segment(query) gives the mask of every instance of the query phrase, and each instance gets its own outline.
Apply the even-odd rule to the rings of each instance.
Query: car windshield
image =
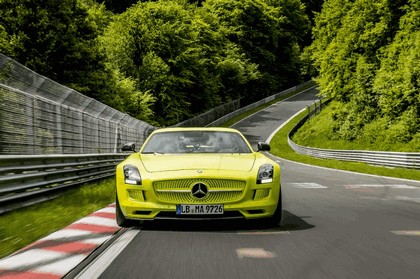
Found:
[[[172,131],[170,132],[162,132],[154,134],[145,145],[141,153],[146,154],[150,154],[181,153],[251,153],[251,150],[240,134],[232,132],[210,131]]]

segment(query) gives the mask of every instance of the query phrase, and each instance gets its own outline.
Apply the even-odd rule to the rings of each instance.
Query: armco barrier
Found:
[[[251,110],[269,102],[293,92],[297,91],[305,87],[315,87],[316,85],[314,81],[308,81],[306,82],[301,84],[290,88],[280,92],[267,97],[261,100],[248,105],[223,116],[208,124],[205,126],[209,126],[213,127],[218,126],[241,114]]]
[[[391,167],[393,167],[420,169],[420,152],[396,152],[376,151],[354,150],[339,150],[315,148],[299,145],[293,142],[291,138],[296,131],[304,124],[307,119],[320,111],[321,107],[321,102],[314,103],[314,108],[308,107],[309,113],[302,120],[298,122],[288,135],[288,144],[293,150],[300,154],[307,155],[318,158],[327,159],[333,159],[346,161],[361,162],[376,165]]]
[[[144,140],[156,127],[127,115],[34,72],[10,58],[0,53],[0,155],[0,182],[0,214],[18,208],[55,197],[65,189],[88,182],[115,175],[115,165],[128,155],[118,153],[122,144],[128,142],[135,142],[138,148]],[[239,100],[234,100],[176,126],[204,126],[212,122],[213,127],[241,113],[313,83],[307,82],[273,95],[239,110],[240,104]],[[228,114],[234,110],[237,114]]]
[[[392,167],[411,168],[420,169],[420,153],[389,152],[377,151],[349,150],[332,150],[313,148],[297,145],[289,137],[288,142],[292,149],[294,149],[297,153],[325,159],[333,159],[347,161],[362,162],[374,165],[378,165]]]
[[[116,153],[121,144],[127,142],[134,142],[138,145],[142,144],[144,140],[156,127],[103,104],[78,92],[60,84],[31,70],[8,57],[0,53],[0,154],[16,154],[23,155],[46,154],[65,154]]]
[[[65,190],[78,185],[104,178],[110,177],[115,175],[115,168],[116,164],[126,158],[128,154],[113,154],[94,154],[72,155],[34,155],[30,156],[22,155],[0,155],[0,214],[9,211],[53,198],[60,194]]]

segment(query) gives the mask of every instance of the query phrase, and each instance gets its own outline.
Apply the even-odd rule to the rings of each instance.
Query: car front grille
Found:
[[[158,181],[153,184],[156,197],[162,202],[177,204],[188,203],[200,204],[209,203],[225,203],[238,201],[242,196],[246,186],[246,182],[238,180],[210,179],[187,179],[185,180],[174,180]],[[193,197],[192,190],[197,183],[203,184],[208,192],[206,196],[202,198]]]

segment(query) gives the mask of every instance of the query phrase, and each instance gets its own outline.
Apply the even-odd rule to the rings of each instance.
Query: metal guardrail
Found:
[[[234,100],[214,108],[206,112],[184,121],[173,126],[176,127],[200,127],[205,126],[214,121],[230,113],[234,112],[240,108],[240,99]]]
[[[115,174],[115,168],[116,164],[125,158],[128,154],[114,153],[105,153],[103,154],[61,154],[39,155],[0,155],[0,214],[37,203],[52,199],[63,193],[66,189],[89,182],[112,176]],[[309,85],[313,85],[313,81],[305,83],[288,89],[257,102],[235,111],[235,113],[224,116],[220,121],[212,122],[213,126],[222,121],[226,121],[239,114],[287,94]],[[195,118],[187,123],[181,123],[180,126],[201,125],[214,121],[214,118],[209,117],[206,113]],[[225,112],[219,107],[214,110],[218,111],[218,118]],[[233,106],[239,107],[239,100],[232,102]],[[210,114],[215,114],[211,110]]]
[[[156,127],[110,107],[35,72],[12,59],[0,53],[0,154],[15,154],[24,155],[47,154],[65,154],[116,153],[118,148],[122,143],[131,142],[141,145],[145,139]]]
[[[0,214],[43,201],[54,198],[60,194],[65,190],[78,185],[115,175],[115,166],[121,161],[126,158],[128,154],[85,154],[81,155],[1,155],[0,158]]]
[[[393,167],[420,169],[420,152],[394,152],[376,151],[354,150],[345,150],[323,149],[304,146],[299,145],[293,142],[291,138],[296,131],[304,124],[306,120],[321,110],[321,102],[319,101],[314,104],[314,108],[310,107],[307,108],[309,112],[305,117],[298,122],[288,135],[288,144],[293,150],[300,154],[307,155],[318,158],[327,159],[333,159],[346,161],[361,162],[376,165],[391,167]],[[326,102],[322,102],[323,105]]]
[[[299,90],[305,87],[310,86],[314,87],[316,85],[314,81],[311,80],[296,86],[290,88],[275,94],[269,96],[261,100],[248,105],[244,107],[238,109],[221,117],[206,125],[207,126],[213,127],[218,126],[241,114],[251,110],[269,102],[270,102],[278,98]]]
[[[265,104],[278,98],[299,90],[305,87],[312,86],[314,87],[316,85],[314,81],[310,80],[305,82],[301,84],[287,89],[269,96],[256,102],[250,104],[241,108],[241,103],[240,99],[234,100],[232,101],[212,109],[206,112],[187,120],[177,124],[173,127],[195,127],[208,126],[213,127],[218,126],[240,114],[244,113],[257,107],[261,105]]]

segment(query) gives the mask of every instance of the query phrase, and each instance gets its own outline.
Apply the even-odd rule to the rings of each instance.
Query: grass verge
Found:
[[[357,133],[358,136],[352,140],[348,140],[342,139],[342,132],[339,128],[339,121],[335,122],[331,120],[336,118],[336,114],[339,110],[340,104],[333,101],[323,107],[322,111],[305,122],[303,126],[293,135],[293,141],[297,144],[304,146],[326,149],[364,150],[379,151],[406,152],[418,152],[420,149],[420,137],[414,136],[409,142],[400,142],[398,138],[402,139],[405,135],[409,133],[407,125],[400,125],[400,131],[394,128],[390,128],[381,122],[389,119],[384,119],[376,120],[366,125],[361,129],[347,127],[346,129]]]
[[[4,214],[0,216],[0,258],[7,256],[16,251],[54,232],[63,228],[77,220],[85,216],[114,202],[115,200],[115,178],[111,178],[88,184],[66,191],[66,193],[56,199],[17,210]]]
[[[364,163],[348,162],[329,159],[320,159],[305,155],[301,155],[297,153],[288,145],[287,136],[290,131],[307,113],[305,110],[289,122],[281,129],[276,134],[271,141],[271,149],[270,153],[278,157],[307,164],[356,172],[378,175],[399,178],[415,180],[420,180],[420,170],[398,168],[393,168],[374,166]]]

